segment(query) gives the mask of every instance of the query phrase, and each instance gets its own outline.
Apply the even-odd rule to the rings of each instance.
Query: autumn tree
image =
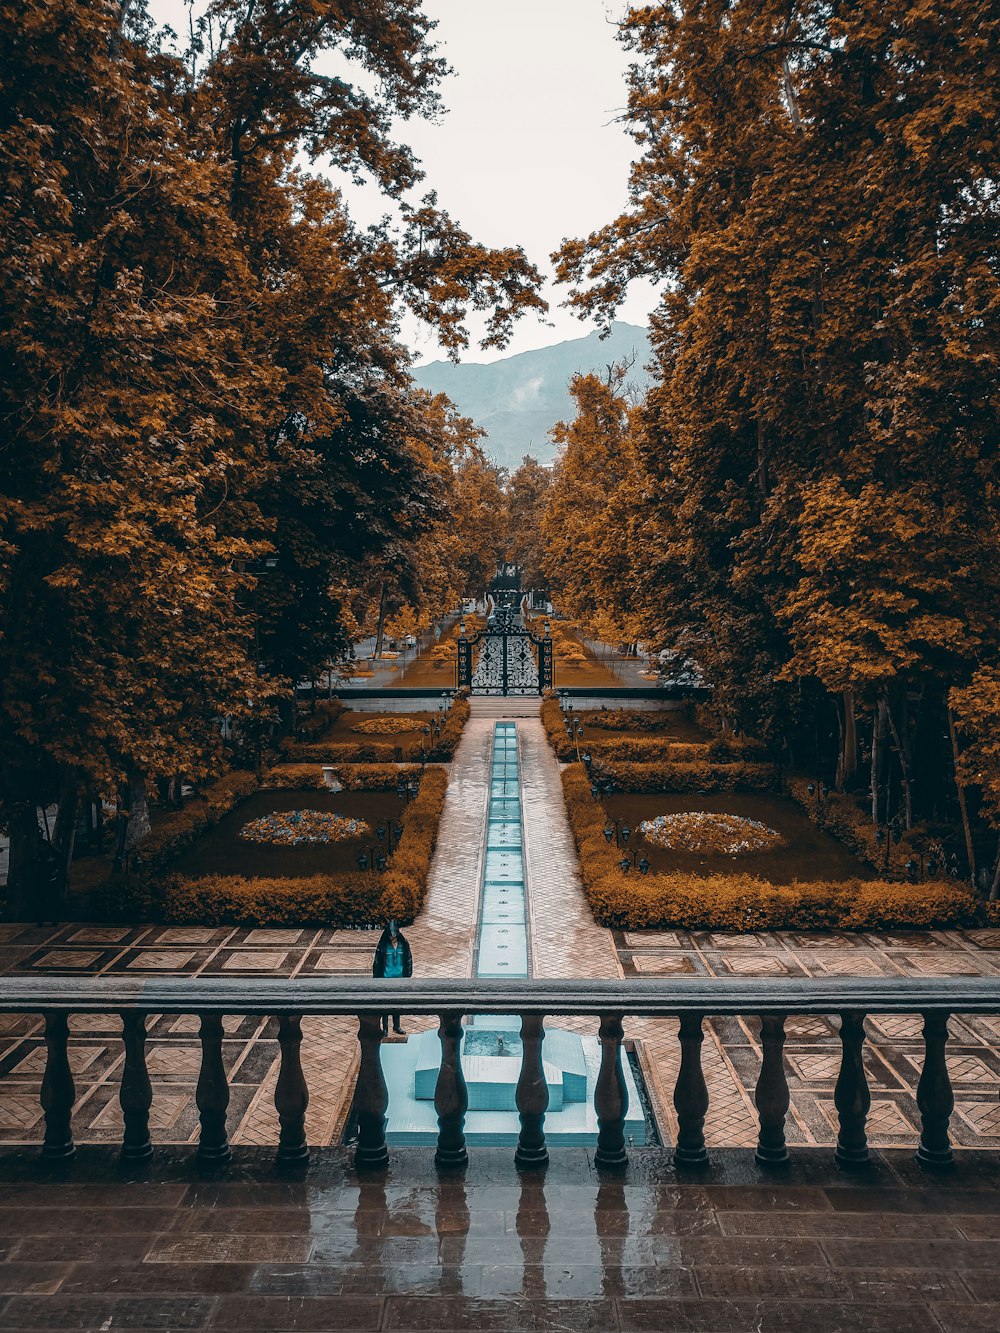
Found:
[[[505,490],[506,559],[522,568],[522,586],[527,589],[547,587],[547,581],[543,568],[545,549],[542,527],[545,510],[553,475],[551,469],[542,467],[532,455],[525,455],[521,463],[511,474]]]
[[[0,450],[0,802],[12,835],[12,889],[25,899],[36,806],[59,799],[57,840],[69,860],[75,805],[82,792],[120,793],[125,843],[136,843],[147,826],[146,786],[159,775],[209,776],[224,762],[218,720],[254,714],[345,647],[349,591],[365,562],[387,550],[400,531],[413,538],[437,519],[436,481],[410,442],[420,416],[397,335],[398,310],[406,304],[437,326],[446,348],[463,347],[467,311],[489,311],[487,342],[500,345],[520,312],[539,306],[535,272],[518,249],[491,251],[475,243],[432,199],[407,200],[421,173],[409,150],[391,141],[390,123],[434,111],[443,65],[429,42],[430,22],[410,0],[310,4],[215,0],[195,26],[193,47],[180,57],[166,52],[139,2],[31,1],[0,13],[0,159],[6,188],[0,204],[0,404],[5,424]],[[397,210],[397,220],[363,232],[353,226],[336,186],[298,166],[300,154],[355,178],[367,173]],[[332,79],[318,68],[336,52],[346,72]]]
[[[996,494],[998,307],[996,175],[1000,17],[985,0],[925,7],[905,3],[838,9],[812,2],[739,6],[718,0],[696,8],[654,4],[630,9],[620,30],[633,55],[627,119],[638,146],[626,212],[590,238],[565,244],[558,261],[578,308],[608,320],[636,275],[663,281],[664,294],[652,327],[659,375],[641,419],[639,446],[651,478],[663,559],[644,614],[651,638],[669,631],[688,636],[734,721],[776,727],[796,742],[798,760],[818,765],[842,786],[870,784],[873,819],[914,823],[950,800],[939,778],[953,766],[945,726],[947,693],[995,658],[998,602]],[[859,737],[867,737],[870,768],[861,767]]]

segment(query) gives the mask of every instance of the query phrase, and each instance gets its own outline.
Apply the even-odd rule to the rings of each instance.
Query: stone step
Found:
[[[471,716],[475,718],[503,719],[508,718],[533,718],[539,715],[540,699],[536,696],[485,696],[473,695],[470,700]]]

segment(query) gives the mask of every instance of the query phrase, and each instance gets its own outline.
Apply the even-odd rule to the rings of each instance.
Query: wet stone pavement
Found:
[[[904,1152],[886,1151],[857,1179],[835,1171],[826,1152],[807,1151],[784,1171],[764,1175],[747,1151],[719,1150],[709,1168],[679,1179],[662,1149],[638,1150],[624,1175],[600,1178],[584,1149],[556,1150],[545,1173],[517,1173],[508,1149],[475,1152],[465,1173],[437,1174],[430,1149],[393,1152],[388,1172],[359,1180],[344,1149],[319,1150],[302,1178],[276,1177],[270,1152],[239,1148],[224,1179],[197,1176],[189,1154],[163,1149],[141,1180],[123,1177],[112,1149],[87,1146],[62,1174],[42,1171],[34,1154],[22,1149],[0,1155],[0,1330],[35,1329],[423,1330],[531,1331],[616,1330],[796,1333],[917,1333],[1000,1328],[1000,1155],[967,1156],[945,1180],[926,1176]]]

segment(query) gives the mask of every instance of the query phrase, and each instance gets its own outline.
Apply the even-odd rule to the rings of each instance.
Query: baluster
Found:
[[[292,1166],[307,1163],[309,1155],[305,1132],[305,1117],[309,1099],[308,1090],[301,1065],[300,1050],[302,1037],[300,1016],[287,1016],[279,1019],[278,1039],[280,1052],[280,1066],[274,1094],[274,1103],[279,1116],[280,1130],[277,1163],[282,1166]]]
[[[701,1047],[704,1037],[701,1015],[688,1014],[681,1016],[679,1036],[681,1059],[673,1099],[678,1119],[678,1133],[674,1156],[675,1165],[697,1166],[706,1164],[708,1159],[703,1130],[709,1103],[709,1097],[701,1062]]]
[[[925,1047],[925,1058],[917,1089],[916,1100],[922,1119],[922,1129],[919,1147],[916,1156],[922,1166],[930,1168],[951,1166],[954,1160],[948,1133],[949,1122],[954,1106],[954,1099],[946,1057],[946,1046],[948,1038],[948,1014],[925,1013],[923,1031]]]
[[[122,1155],[126,1161],[139,1162],[148,1160],[154,1154],[149,1132],[149,1113],[152,1102],[152,1088],[147,1069],[145,1052],[146,1034],[146,1014],[128,1012],[122,1014],[124,1053],[124,1065],[120,1084],[119,1097],[124,1123]]]
[[[842,1168],[849,1169],[867,1165],[870,1161],[866,1133],[866,1122],[871,1103],[863,1056],[863,1049],[865,1038],[864,1013],[846,1012],[841,1015],[842,1062],[835,1089],[834,1098],[840,1125],[835,1156],[836,1163]]]
[[[761,1165],[779,1165],[787,1163],[789,1159],[784,1132],[785,1119],[790,1103],[789,1091],[783,1064],[783,1048],[785,1040],[785,1015],[767,1015],[761,1017],[762,1064],[755,1093],[755,1102],[759,1115],[760,1126],[758,1146],[754,1157]]]
[[[620,1169],[626,1166],[628,1160],[625,1148],[625,1119],[628,1107],[628,1095],[622,1065],[622,1043],[623,1035],[622,1014],[600,1016],[599,1038],[602,1050],[601,1064],[595,1088],[595,1106],[598,1122],[598,1141],[594,1161],[599,1168]]]
[[[515,1157],[516,1165],[528,1167],[545,1166],[549,1160],[544,1134],[545,1113],[549,1103],[549,1093],[545,1079],[542,1060],[542,1048],[544,1033],[542,1016],[524,1014],[521,1021],[522,1061],[516,1092],[516,1101],[521,1127]]]
[[[196,1089],[196,1103],[200,1114],[201,1132],[197,1157],[202,1164],[221,1165],[229,1161],[231,1154],[227,1136],[227,1111],[230,1098],[228,1082],[223,1060],[222,1045],[224,1030],[221,1016],[205,1014],[201,1016],[200,1033],[202,1052],[201,1066]]]
[[[442,1053],[434,1100],[438,1115],[439,1133],[435,1162],[439,1167],[452,1168],[464,1167],[468,1160],[464,1132],[465,1117],[468,1106],[468,1093],[461,1062],[461,1045],[463,1030],[461,1013],[451,1011],[440,1015],[439,1035]]]
[[[75,1152],[71,1128],[71,1118],[75,1095],[75,1089],[68,1058],[68,1015],[48,1012],[45,1016],[45,1037],[47,1056],[40,1097],[45,1119],[45,1132],[42,1154],[45,1159],[62,1160],[71,1158]]]
[[[358,1144],[355,1154],[355,1164],[358,1169],[382,1169],[388,1165],[388,1152],[385,1139],[386,1113],[388,1102],[388,1092],[381,1065],[380,1052],[382,1037],[380,1013],[367,1011],[359,1014],[359,1039],[361,1058],[356,1095],[356,1109],[358,1124]]]

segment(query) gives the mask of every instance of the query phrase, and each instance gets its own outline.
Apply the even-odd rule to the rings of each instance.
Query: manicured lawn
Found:
[[[783,797],[749,793],[721,793],[716,795],[652,794],[621,793],[603,798],[603,807],[611,820],[625,819],[632,832],[627,848],[638,849],[650,862],[651,873],[686,873],[696,877],[729,873],[753,875],[777,884],[818,880],[838,882],[854,878],[871,879],[871,869],[858,860],[840,843],[812,824],[792,801]],[[660,815],[690,811],[725,812],[757,820],[780,833],[785,839],[784,847],[736,855],[702,854],[670,850],[651,844],[637,831],[640,823]]]
[[[405,803],[393,792],[335,792],[310,790],[306,791],[257,791],[177,857],[171,869],[181,876],[236,875],[251,878],[287,877],[292,878],[357,871],[357,856],[362,849],[379,845],[375,830],[381,821],[388,830],[393,822],[401,819]],[[370,827],[369,834],[328,844],[281,846],[246,841],[238,835],[245,824],[270,813],[297,809],[323,811],[364,820]]]

